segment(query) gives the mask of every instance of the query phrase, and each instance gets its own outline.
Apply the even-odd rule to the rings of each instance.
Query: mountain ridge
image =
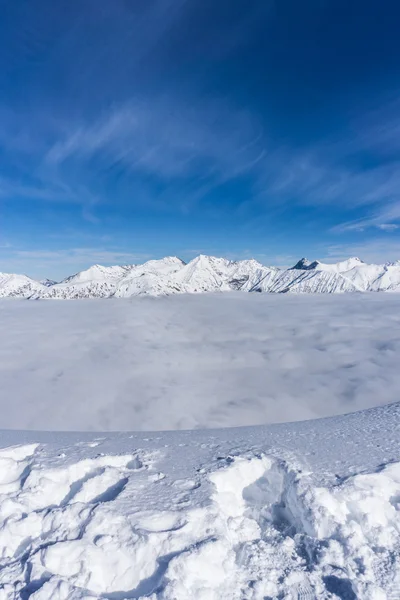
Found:
[[[281,268],[264,265],[254,259],[234,260],[201,254],[187,263],[177,257],[171,256],[147,261],[142,264],[105,266],[96,264],[87,269],[69,276],[58,283],[48,279],[38,281],[25,275],[0,273],[0,297],[9,297],[35,299],[64,299],[124,297],[148,295],[152,296],[184,293],[227,292],[231,291],[302,294],[325,293],[383,292],[400,292],[400,260],[383,264],[369,264],[356,257],[334,263],[325,263],[317,260],[311,261],[303,258],[290,268]]]

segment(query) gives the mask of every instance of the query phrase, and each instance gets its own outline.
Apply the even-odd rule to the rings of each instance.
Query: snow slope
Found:
[[[114,295],[117,288],[118,280],[117,278],[107,278],[103,279],[96,279],[85,281],[86,280],[67,283],[61,283],[50,286],[45,289],[40,291],[32,296],[33,299],[73,299],[96,298],[108,298]]]
[[[99,298],[106,298],[114,295],[119,281],[131,270],[132,266],[118,266],[106,267],[99,265],[94,265],[88,269],[68,277],[61,282],[47,287],[46,289],[34,296],[35,299],[39,298],[46,299],[60,299]]]
[[[24,298],[28,298],[34,295],[38,296],[47,288],[38,281],[32,279],[25,275],[12,274],[6,273],[0,273],[0,298],[7,297]]]
[[[325,271],[333,273],[344,273],[352,269],[361,267],[367,265],[357,257],[351,257],[349,259],[335,263],[330,264],[321,262],[317,260],[311,263],[306,266],[307,269],[313,269],[319,271]],[[294,267],[299,269],[298,265],[303,261],[308,262],[307,259],[303,259]]]
[[[118,282],[115,292],[115,297],[128,297],[138,295],[164,295],[181,291],[174,282],[172,276],[177,272],[186,264],[177,257],[167,257],[160,260],[152,260],[140,265],[131,268],[129,273]]]
[[[229,291],[229,276],[231,263],[228,259],[212,257],[201,255],[191,261],[180,270],[176,275],[176,281],[186,291],[200,292],[215,291]]]
[[[400,593],[400,403],[319,421],[208,431],[114,434],[57,434],[2,431],[0,437],[0,598],[4,600],[122,600],[126,599],[175,600],[298,600],[396,600]]]
[[[296,269],[291,269],[284,271],[277,271],[267,275],[253,286],[249,291],[257,291],[275,293],[337,293],[361,291],[361,289],[343,275],[339,273],[329,271],[313,269],[300,270]]]
[[[232,261],[225,259],[200,255],[187,264],[174,257],[169,257],[160,261],[151,261],[132,270],[119,284],[115,293],[115,297],[129,297],[137,295],[161,295],[179,293],[191,293],[225,291],[244,289],[244,286],[251,287],[268,269],[254,260]]]
[[[268,274],[254,285],[249,291],[256,291],[282,293],[337,293],[363,291],[400,291],[400,262],[382,265],[366,264],[355,256],[347,260],[332,264],[323,263],[319,261],[311,262],[304,258],[299,261],[295,266],[287,270],[277,270],[272,274]]]
[[[128,266],[116,266],[106,267],[97,264],[88,269],[75,274],[64,279],[61,283],[64,284],[79,283],[97,280],[115,279],[119,280],[132,268]]]
[[[372,283],[368,288],[372,291],[400,291],[400,264],[394,264],[392,265],[385,265],[384,268],[380,274]]]

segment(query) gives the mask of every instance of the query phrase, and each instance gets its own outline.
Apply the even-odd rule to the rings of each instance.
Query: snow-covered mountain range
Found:
[[[311,262],[304,258],[288,269],[265,266],[255,260],[232,261],[222,258],[201,255],[186,263],[176,257],[168,257],[158,260],[150,260],[143,264],[108,267],[97,265],[68,277],[59,283],[46,279],[40,282],[25,275],[0,273],[0,297],[14,297],[36,299],[62,299],[124,297],[144,295],[161,295],[181,293],[220,292],[235,290],[248,292],[291,293],[333,293],[377,291],[400,291],[400,261],[383,264],[368,264],[355,257],[333,264],[329,264],[318,261]]]

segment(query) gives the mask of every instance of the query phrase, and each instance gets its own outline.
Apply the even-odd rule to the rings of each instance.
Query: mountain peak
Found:
[[[127,268],[122,266],[117,265],[108,267],[102,265],[96,264],[88,268],[64,279],[61,283],[65,284],[68,283],[75,283],[86,282],[91,280],[95,280],[109,278],[119,278],[123,276],[126,272]]]
[[[47,287],[49,287],[53,285],[57,284],[57,281],[50,279],[46,278],[46,279],[41,280],[38,282]]]
[[[314,267],[313,266],[314,264],[315,266],[318,261],[316,261],[312,262],[308,260],[309,259],[303,257],[303,258],[298,261],[292,268],[291,266],[291,270],[307,270]]]

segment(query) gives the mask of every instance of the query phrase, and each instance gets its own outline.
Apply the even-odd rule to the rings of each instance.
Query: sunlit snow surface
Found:
[[[0,599],[5,600],[151,599],[158,600],[372,599],[377,600],[400,598],[400,404],[394,404],[356,414],[300,423],[206,431],[123,434],[54,434],[1,432],[0,471]]]
[[[63,430],[154,430],[224,427],[304,419],[343,413],[396,401],[400,396],[400,294],[365,294],[300,296],[232,293],[225,294],[182,295],[167,297],[75,301],[71,302],[10,300],[0,300],[0,428]]]

